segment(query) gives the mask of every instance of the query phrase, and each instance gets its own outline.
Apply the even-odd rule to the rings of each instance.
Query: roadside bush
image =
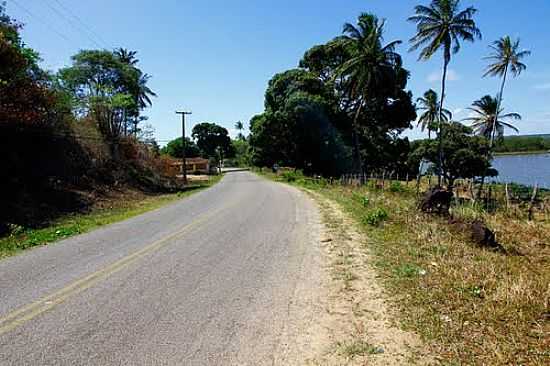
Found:
[[[405,189],[401,183],[402,182],[394,181],[396,182],[392,182],[390,186],[390,191],[393,192],[404,192],[405,190]]]
[[[360,203],[364,207],[368,207],[370,204],[370,198],[366,195],[358,192],[354,192],[353,195],[354,200]]]
[[[386,220],[389,216],[387,211],[385,209],[381,208],[376,208],[365,215],[363,219],[363,223],[366,224],[373,226],[377,226],[382,222]]]
[[[300,178],[302,178],[302,174],[292,171],[286,171],[281,174],[281,178],[285,181],[289,183],[295,182]]]

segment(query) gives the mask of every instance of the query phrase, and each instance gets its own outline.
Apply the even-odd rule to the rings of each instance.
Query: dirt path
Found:
[[[315,349],[322,350],[306,361],[306,365],[408,365],[415,364],[424,365],[429,363],[426,357],[422,356],[422,344],[417,335],[401,330],[394,320],[395,316],[379,283],[380,281],[371,265],[372,259],[364,245],[365,240],[351,221],[337,204],[315,193],[309,192],[320,208],[322,225],[320,238],[323,267],[323,287],[324,297],[319,305],[323,310],[318,312],[318,317],[315,327],[318,336],[310,340],[315,342]]]

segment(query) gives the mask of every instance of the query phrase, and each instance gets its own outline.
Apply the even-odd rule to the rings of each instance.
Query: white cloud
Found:
[[[441,82],[442,76],[442,72],[439,70],[437,70],[428,75],[427,80],[429,83]],[[457,81],[461,79],[461,77],[455,70],[451,69],[449,69],[447,73],[447,81]]]
[[[453,116],[455,116],[455,117],[464,113],[466,111],[462,108],[457,108],[453,110],[452,111]]]

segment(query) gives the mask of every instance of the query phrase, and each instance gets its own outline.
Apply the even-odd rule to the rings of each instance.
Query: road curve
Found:
[[[0,261],[0,365],[290,365],[299,363],[302,352],[308,348],[307,330],[315,321],[313,314],[319,295],[321,266],[318,238],[318,212],[312,201],[293,188],[267,181],[247,172],[235,172],[226,175],[216,186],[161,209],[48,246],[34,249],[17,256]]]

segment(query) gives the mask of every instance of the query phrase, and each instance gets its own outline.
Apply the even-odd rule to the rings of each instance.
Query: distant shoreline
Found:
[[[500,152],[494,153],[494,157],[500,156],[504,156],[523,155],[537,155],[550,154],[550,150],[538,150],[534,151],[528,151],[508,152]]]

